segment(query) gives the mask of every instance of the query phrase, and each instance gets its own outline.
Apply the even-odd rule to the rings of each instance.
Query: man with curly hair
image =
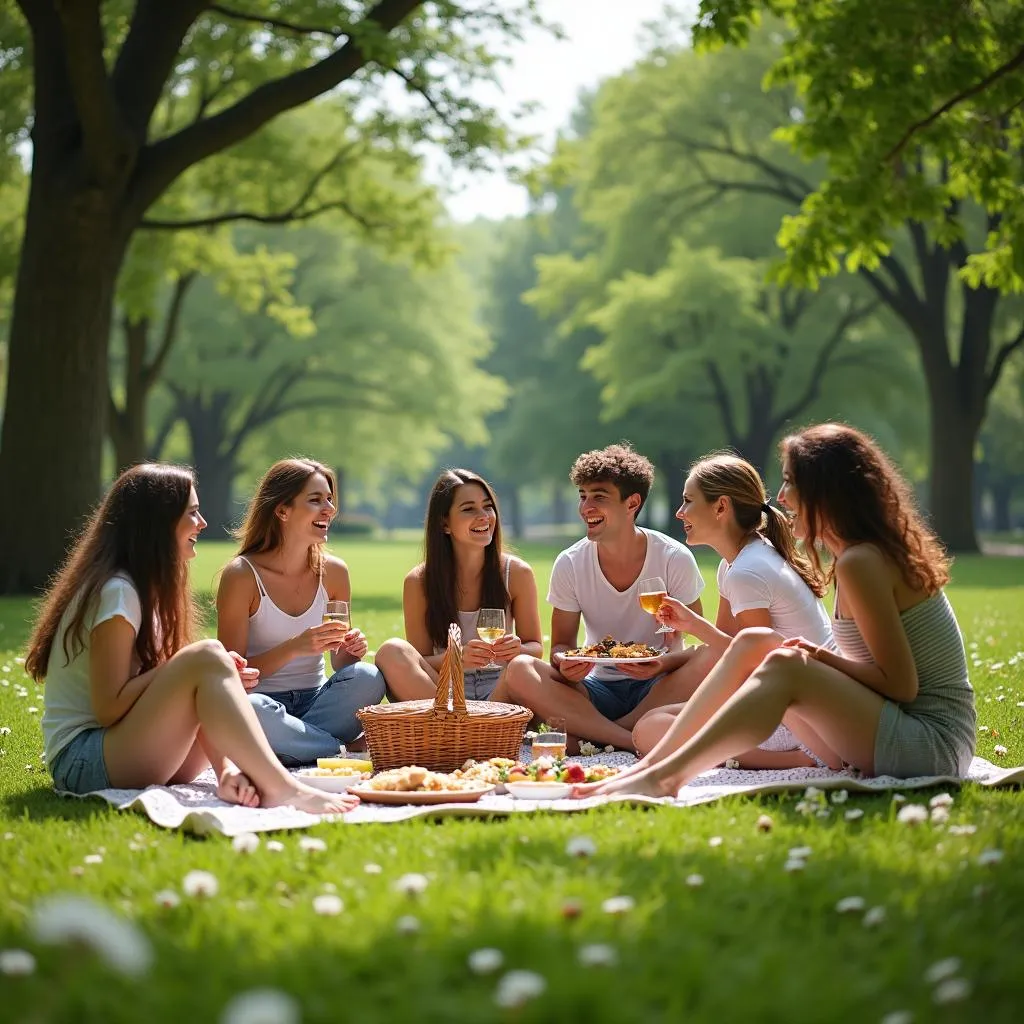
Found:
[[[565,651],[576,648],[581,617],[587,646],[609,634],[619,640],[662,646],[655,618],[642,610],[639,601],[639,581],[657,576],[666,581],[668,593],[701,614],[700,594],[705,584],[693,556],[685,546],[663,534],[637,526],[636,519],[649,494],[655,473],[651,462],[625,443],[581,454],[573,466],[570,477],[579,490],[579,513],[586,527],[586,536],[558,555],[552,570],[548,596],[552,609],[550,663],[523,655],[511,661],[506,680],[513,700],[531,709],[540,719],[563,719],[568,733],[602,744],[632,750],[631,730],[638,719],[653,708],[686,700],[700,682],[690,651],[675,650],[649,662],[600,666],[593,661],[565,658]]]

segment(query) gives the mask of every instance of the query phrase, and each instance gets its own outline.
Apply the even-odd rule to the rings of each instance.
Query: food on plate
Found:
[[[509,771],[518,763],[511,759],[498,757],[483,761],[467,760],[461,768],[451,773],[456,778],[475,781],[491,785],[498,785],[506,782]]]
[[[595,644],[566,651],[563,656],[570,659],[574,658],[583,659],[619,658],[654,658],[660,655],[659,651],[647,644],[630,641],[619,641],[607,634],[602,640]]]
[[[382,772],[372,778],[367,785],[369,789],[377,791],[421,793],[452,791],[467,791],[489,788],[491,784],[479,779],[461,777],[456,773],[449,774],[434,772],[419,766],[408,766]]]
[[[504,782],[559,782],[577,784],[601,781],[618,773],[618,768],[602,765],[584,765],[570,761],[559,761],[548,758],[540,758],[527,765],[516,763],[508,772]]]
[[[372,764],[370,760],[344,757],[324,757],[317,759],[316,767],[323,773],[339,775],[359,775],[372,771]]]

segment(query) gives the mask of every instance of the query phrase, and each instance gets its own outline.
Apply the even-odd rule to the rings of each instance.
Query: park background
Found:
[[[656,464],[657,485],[642,522],[678,535],[672,516],[691,459],[730,446],[778,483],[776,443],[790,428],[840,418],[874,434],[913,482],[925,511],[956,557],[949,592],[965,634],[979,706],[979,755],[1004,765],[1024,763],[1024,562],[1024,188],[1024,3],[944,0],[676,3],[552,0],[493,2],[248,0],[244,3],[12,0],[0,5],[0,948],[32,951],[29,976],[0,972],[0,1002],[14,1021],[193,1017],[231,1022],[231,1000],[255,988],[282,993],[287,1004],[262,1003],[264,1021],[334,1020],[340,1009],[367,1020],[886,1020],[1017,1020],[1024,819],[1018,793],[955,790],[949,818],[909,827],[889,797],[852,798],[845,806],[772,797],[693,809],[360,827],[318,826],[319,851],[290,834],[246,857],[224,842],[169,835],[134,817],[54,797],[40,756],[42,692],[20,664],[38,593],[116,469],[152,457],[195,465],[208,527],[191,573],[204,610],[232,548],[228,535],[261,472],[277,457],[305,453],[338,468],[341,511],[330,544],[352,566],[354,619],[375,645],[401,631],[400,580],[419,557],[425,495],[440,466],[468,465],[496,485],[508,540],[535,566],[542,600],[554,553],[580,534],[568,469],[579,451],[628,438]],[[140,929],[153,960],[139,978],[108,958],[39,943],[30,924],[41,901],[56,893],[84,894]],[[501,978],[511,968],[534,971],[546,989],[514,1009],[497,1004]],[[204,901],[186,896],[183,877],[197,867],[215,874],[219,892]],[[498,974],[476,975],[466,958],[484,946],[502,951]],[[331,892],[344,898],[340,917],[319,915],[313,900]],[[714,612],[714,559],[701,553],[708,612]],[[428,879],[419,898],[394,889],[409,871]],[[883,914],[836,913],[850,896]],[[592,857],[570,857],[567,842],[593,839]]]

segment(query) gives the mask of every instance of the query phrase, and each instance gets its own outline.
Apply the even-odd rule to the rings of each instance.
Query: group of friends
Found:
[[[791,435],[781,442],[782,485],[773,505],[756,468],[730,452],[696,461],[685,480],[678,512],[687,544],[636,524],[655,477],[651,462],[625,443],[585,453],[571,467],[586,535],[557,556],[550,578],[550,657],[545,661],[535,576],[528,562],[504,550],[497,500],[485,479],[465,469],[445,470],[432,488],[425,519],[424,559],[404,579],[405,636],[382,642],[369,663],[367,638],[358,627],[325,617],[329,602],[352,600],[349,568],[324,547],[336,511],[336,482],[331,469],[309,459],[280,460],[261,479],[238,533],[239,553],[221,572],[217,594],[217,639],[194,641],[196,617],[187,573],[204,521],[191,469],[147,463],[122,472],[103,499],[46,595],[26,655],[26,672],[45,683],[45,757],[58,789],[75,793],[188,782],[212,764],[221,798],[248,806],[288,804],[323,813],[348,811],[358,798],[311,789],[288,769],[360,744],[359,708],[372,704],[434,697],[451,622],[461,625],[467,699],[508,701],[531,708],[538,721],[560,721],[572,738],[637,751],[638,762],[605,782],[575,788],[574,794],[619,793],[671,794],[699,773],[723,763],[752,769],[850,765],[866,773],[904,777],[966,773],[976,746],[975,708],[961,632],[943,589],[950,576],[948,556],[917,510],[911,489],[876,442],[849,426],[828,423]],[[654,659],[610,665],[577,654],[582,619],[585,646],[609,636],[665,651]],[[719,603],[714,623],[702,614],[703,579],[689,547],[700,544],[717,552]],[[476,638],[480,608],[504,609],[507,629],[494,643]],[[655,577],[664,581],[666,596],[652,616],[640,606],[641,583]],[[822,600],[830,584],[836,589],[831,616]]]

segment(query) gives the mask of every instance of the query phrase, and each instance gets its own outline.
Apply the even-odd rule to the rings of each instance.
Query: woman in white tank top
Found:
[[[506,700],[504,667],[520,653],[541,657],[542,646],[536,584],[532,569],[524,561],[502,553],[500,524],[494,492],[482,478],[466,469],[443,471],[431,491],[425,525],[425,560],[406,576],[403,595],[406,639],[390,639],[377,650],[376,663],[386,678],[391,700],[408,700],[434,697],[449,624],[457,621],[462,628],[467,699]],[[480,608],[505,608],[506,633],[492,645],[477,638],[476,626]]]
[[[798,551],[784,513],[768,504],[766,488],[758,472],[749,462],[727,452],[703,458],[692,466],[683,490],[683,502],[675,517],[683,523],[688,545],[708,545],[722,557],[717,576],[720,598],[715,624],[671,598],[662,603],[662,617],[673,628],[697,637],[707,646],[701,654],[710,670],[742,628],[768,627],[786,639],[802,637],[821,647],[833,645],[830,619],[821,599],[826,583]],[[780,726],[768,741],[739,759],[744,768],[789,768],[815,765],[819,758],[801,744],[785,726]],[[684,705],[670,705],[651,712],[638,722],[633,732],[638,751],[646,755],[668,730]]]
[[[350,601],[351,589],[346,563],[322,551],[335,512],[335,478],[328,468],[312,461],[293,459],[276,462],[260,481],[240,531],[241,552],[223,571],[217,595],[218,639],[229,642],[260,671],[260,683],[249,697],[274,751],[285,765],[299,765],[338,753],[340,743],[350,743],[361,734],[356,710],[382,700],[385,686],[378,668],[362,661],[368,644],[361,630],[323,621],[328,599]],[[327,679],[322,656],[329,650],[334,674]]]

